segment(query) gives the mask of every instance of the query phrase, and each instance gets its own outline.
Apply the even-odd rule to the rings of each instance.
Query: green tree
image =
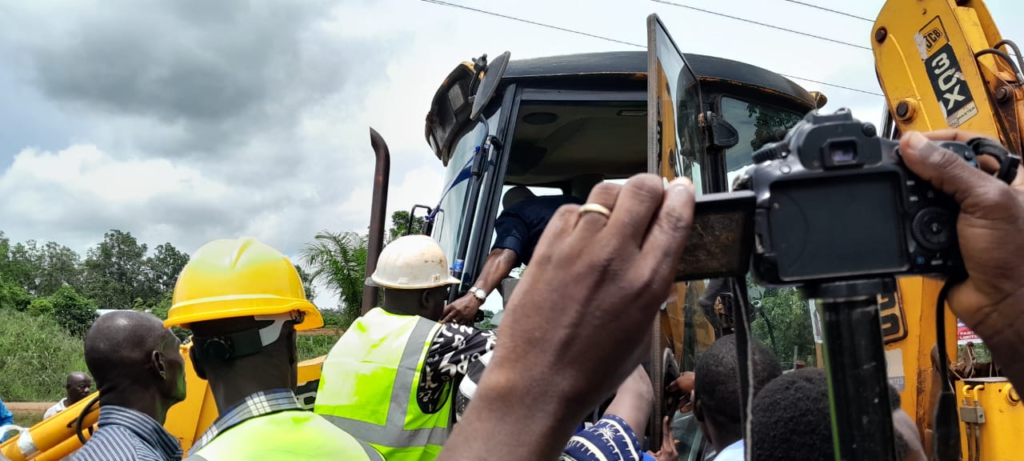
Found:
[[[179,275],[189,260],[189,255],[178,250],[170,242],[155,247],[153,255],[145,259],[148,279],[146,289],[153,291],[148,297],[152,303],[158,302],[162,294],[173,292],[175,284]]]
[[[81,287],[81,264],[79,254],[67,247],[51,241],[47,243],[38,251],[35,265],[37,269],[35,280],[34,295],[39,296],[49,296],[55,293],[63,286]]]
[[[409,211],[395,211],[391,217],[391,226],[386,237],[386,244],[406,234],[409,223]],[[418,216],[413,219],[412,234],[422,234],[426,228],[426,222],[424,218]]]
[[[92,301],[79,294],[72,288],[68,286],[63,286],[50,298],[53,308],[53,314],[59,324],[70,333],[77,336],[83,336],[97,316],[97,310]]]
[[[31,303],[33,299],[31,295],[21,286],[0,272],[0,310],[5,309],[11,309],[19,311],[24,311]]]
[[[340,306],[345,318],[342,328],[346,328],[360,313],[363,286],[365,282],[365,268],[367,253],[367,237],[353,232],[334,233],[327,231],[323,231],[316,235],[314,241],[307,244],[300,252],[301,263],[310,270],[311,280],[318,281],[339,296]]]
[[[307,271],[299,264],[295,264],[294,266],[299,275],[301,281],[303,285],[305,293],[307,299],[311,301],[316,297],[316,292],[315,288],[313,284],[313,279],[311,274]]]
[[[10,247],[7,269],[5,273],[8,278],[26,291],[31,294],[36,291],[38,273],[40,272],[39,263],[39,250],[34,240],[29,240],[24,243],[17,243]]]
[[[84,289],[87,296],[96,301],[101,308],[124,309],[132,308],[137,298],[148,299],[152,297],[152,291],[147,287],[149,279],[145,258],[148,246],[138,243],[131,233],[114,229],[106,233],[102,242],[94,248],[89,250],[85,262]]]
[[[798,350],[798,357],[802,360],[809,355],[813,357],[815,348],[810,315],[806,300],[802,298],[797,290],[792,288],[759,288],[759,290],[752,290],[751,297],[760,311],[757,319],[753,322],[751,331],[754,337],[768,345],[785,366],[792,366],[794,347]],[[769,324],[772,329],[769,335]]]
[[[162,320],[166,320],[170,309],[172,305],[173,297],[172,292],[166,292],[161,295],[161,297],[149,310],[150,313]],[[170,329],[180,340],[184,341],[190,337],[190,331],[175,326]]]
[[[802,117],[796,113],[786,112],[757,104],[750,103],[747,107],[749,117],[755,118],[755,131],[754,136],[750,142],[752,150],[757,150],[767,143],[778,139],[777,135],[780,130],[787,130],[796,124]]]

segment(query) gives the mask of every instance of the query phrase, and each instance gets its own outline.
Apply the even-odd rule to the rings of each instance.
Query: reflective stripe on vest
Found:
[[[374,445],[387,460],[433,459],[447,439],[450,431],[451,391],[445,393],[443,406],[434,414],[424,414],[417,403],[415,391],[419,385],[423,365],[432,340],[441,326],[436,322],[416,316],[395,315],[376,307],[355,321],[332,349],[324,362],[314,410],[353,436]]]
[[[185,460],[208,461],[247,459],[269,459],[289,461],[354,460],[383,461],[382,455],[369,445],[346,433],[320,416],[304,410],[289,410],[256,417],[243,422],[219,434],[205,446]]]

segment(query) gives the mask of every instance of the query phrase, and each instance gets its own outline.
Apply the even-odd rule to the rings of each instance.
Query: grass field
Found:
[[[43,420],[44,413],[14,413],[14,424],[23,427],[27,428],[33,426]]]
[[[324,355],[326,355],[337,341],[337,337],[331,335],[319,336],[303,336],[297,336],[298,356],[300,361],[306,360]]]
[[[26,313],[5,309],[0,311],[0,383],[0,399],[6,402],[55,402],[65,394],[65,382],[67,374],[73,371],[86,371],[82,339],[70,335],[48,316],[33,316]]]

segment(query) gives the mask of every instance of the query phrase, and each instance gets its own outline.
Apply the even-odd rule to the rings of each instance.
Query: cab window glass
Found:
[[[768,142],[773,142],[777,131],[790,129],[802,118],[800,114],[775,108],[774,107],[727,97],[721,97],[722,117],[737,130],[739,137],[738,144],[726,151],[726,164],[730,189],[733,179],[745,170],[747,166],[752,165],[751,154]]]
[[[445,175],[443,194],[434,219],[435,224],[432,235],[444,250],[450,264],[454,264],[455,258],[465,219],[469,218],[469,212],[466,208],[468,203],[470,181],[469,176],[469,169],[476,149],[483,140],[484,132],[484,124],[478,124],[471,130],[462,135],[452,152]],[[488,118],[492,132],[496,129],[500,115],[500,109]]]

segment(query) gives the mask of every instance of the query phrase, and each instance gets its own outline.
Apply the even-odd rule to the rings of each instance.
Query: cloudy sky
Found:
[[[633,50],[638,48],[419,0],[250,1],[164,0],[0,0],[0,227],[12,240],[55,240],[82,253],[112,228],[129,231],[152,246],[168,241],[190,253],[210,239],[251,234],[293,256],[319,229],[364,231],[368,223],[373,164],[367,128],[374,127],[388,140],[393,158],[389,210],[404,209],[439,195],[443,170],[423,139],[423,123],[433,92],[454,65],[485,52],[492,56],[509,49],[513,59],[592,51]],[[657,12],[683,50],[748,62],[777,72],[879,93],[870,51],[806,37],[648,0],[587,0],[583,9],[561,0],[454,0],[450,3],[644,45],[646,15]],[[677,0],[685,4],[869,47],[871,23],[780,0]],[[797,80],[808,89],[826,92],[830,108],[851,107],[858,118],[878,122],[883,98]],[[1013,0],[992,1],[988,3],[1005,37],[1020,38],[1024,6]],[[874,19],[883,1],[806,0],[815,4]]]

